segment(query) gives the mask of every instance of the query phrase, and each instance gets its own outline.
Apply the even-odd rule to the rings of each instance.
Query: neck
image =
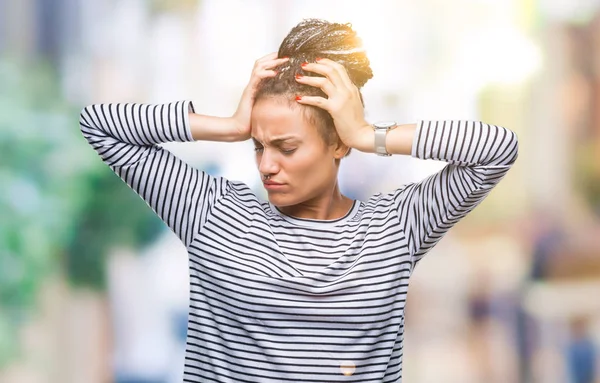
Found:
[[[299,218],[321,220],[334,220],[344,217],[348,212],[353,204],[353,200],[347,197],[342,195],[336,182],[333,189],[316,197],[295,205],[286,206],[278,208],[281,212],[289,216]]]

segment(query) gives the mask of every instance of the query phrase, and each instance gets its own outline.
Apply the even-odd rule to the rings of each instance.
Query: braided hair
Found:
[[[288,61],[276,68],[278,74],[274,77],[263,79],[257,90],[255,97],[255,102],[261,98],[281,96],[287,98],[292,105],[296,105],[295,100],[295,95],[328,97],[317,87],[298,83],[294,77],[298,74],[309,76],[322,76],[315,73],[303,70],[301,66],[302,62],[314,62],[316,58],[327,58],[344,66],[351,80],[358,89],[362,101],[360,90],[373,75],[366,53],[362,46],[362,42],[350,24],[334,23],[318,19],[305,19],[293,28],[283,40],[278,51],[278,57],[290,57]],[[321,108],[304,104],[304,117],[318,129],[326,144],[331,144],[339,139],[331,115]]]

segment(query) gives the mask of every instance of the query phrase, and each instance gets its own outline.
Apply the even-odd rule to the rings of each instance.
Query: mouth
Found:
[[[266,181],[262,183],[264,184],[265,189],[270,190],[275,190],[280,189],[286,185],[284,184],[271,181]]]

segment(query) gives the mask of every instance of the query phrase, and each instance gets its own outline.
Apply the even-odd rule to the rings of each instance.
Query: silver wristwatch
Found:
[[[391,156],[391,154],[387,152],[386,147],[386,138],[388,131],[393,129],[398,126],[396,122],[392,121],[381,121],[373,123],[374,133],[374,147],[376,155],[385,156]]]

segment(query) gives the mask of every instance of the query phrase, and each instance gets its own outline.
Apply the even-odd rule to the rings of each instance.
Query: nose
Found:
[[[263,175],[271,175],[276,174],[279,170],[279,165],[276,160],[276,154],[275,154],[267,148],[265,148],[262,153],[257,156],[258,168],[259,172]]]

